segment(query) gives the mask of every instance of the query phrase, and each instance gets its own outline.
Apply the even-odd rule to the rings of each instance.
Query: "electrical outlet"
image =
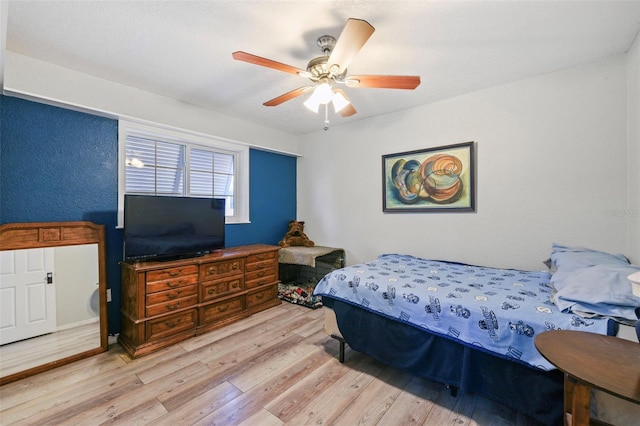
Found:
[[[107,302],[111,302],[112,300],[111,290],[109,287],[106,291]]]

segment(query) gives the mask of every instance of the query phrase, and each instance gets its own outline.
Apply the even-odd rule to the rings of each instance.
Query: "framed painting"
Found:
[[[392,154],[382,155],[382,170],[383,212],[475,212],[475,145],[473,141],[458,144]]]

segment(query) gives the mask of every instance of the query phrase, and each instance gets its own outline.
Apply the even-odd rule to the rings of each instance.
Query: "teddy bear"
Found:
[[[315,243],[307,237],[303,231],[304,227],[304,221],[299,221],[291,220],[288,225],[288,230],[282,240],[277,244],[284,248],[292,246],[296,246],[313,247]]]

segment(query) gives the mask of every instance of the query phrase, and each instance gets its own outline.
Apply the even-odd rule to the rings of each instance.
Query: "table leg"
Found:
[[[565,425],[578,426],[588,426],[590,423],[590,397],[591,391],[589,386],[566,374],[565,373]],[[566,414],[566,413],[571,413],[570,423]]]
[[[565,372],[564,377],[564,411],[563,420],[564,426],[569,426],[573,423],[571,421],[572,417],[571,417],[573,401],[573,394],[575,381],[567,374]]]

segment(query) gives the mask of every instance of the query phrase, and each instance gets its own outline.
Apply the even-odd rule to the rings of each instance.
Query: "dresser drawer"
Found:
[[[188,275],[197,275],[198,271],[198,267],[195,265],[188,265],[184,266],[176,267],[152,271],[147,272],[147,282],[158,281],[162,281]]]
[[[204,264],[200,266],[200,272],[201,280],[212,280],[236,274],[242,274],[244,271],[244,259],[234,259],[230,260]]]
[[[197,294],[193,294],[193,295],[178,299],[172,300],[167,302],[151,305],[146,307],[146,316],[149,317],[162,314],[168,313],[176,310],[185,308],[196,305],[198,300]]]
[[[233,277],[211,282],[206,282],[201,285],[201,292],[200,299],[201,303],[218,298],[229,295],[236,292],[242,291],[244,288],[244,277]]]
[[[193,310],[184,311],[174,315],[169,315],[159,319],[151,320],[146,323],[146,339],[147,341],[161,338],[187,330],[194,328],[194,335],[197,322],[197,313],[196,309],[191,309]]]
[[[251,292],[246,295],[246,303],[248,308],[268,302],[277,298],[277,287],[278,286],[274,285],[257,291]]]
[[[262,262],[270,260],[274,262],[275,262],[277,251],[269,251],[271,252],[260,253],[254,254],[247,256],[247,264],[259,262]]]
[[[250,272],[258,271],[271,268],[275,268],[276,265],[274,260],[267,260],[263,261],[260,261],[252,263],[247,262],[246,267],[245,265],[245,270],[247,273]]]
[[[270,268],[262,269],[256,271],[245,273],[245,288],[248,289],[255,288],[264,285],[276,282],[277,280],[275,267]]]
[[[213,322],[219,319],[231,316],[233,314],[243,312],[245,303],[244,300],[244,296],[238,296],[238,297],[227,299],[223,301],[210,304],[200,308],[200,323],[201,325]]]
[[[192,285],[196,284],[198,281],[198,277],[197,273],[192,275],[185,275],[172,278],[168,278],[163,280],[157,281],[151,281],[147,278],[146,289],[146,294],[169,290]]]
[[[147,294],[146,299],[146,306],[155,305],[161,303],[174,301],[174,300],[197,294],[197,285],[193,284],[195,285],[186,286],[164,291],[151,293]]]

